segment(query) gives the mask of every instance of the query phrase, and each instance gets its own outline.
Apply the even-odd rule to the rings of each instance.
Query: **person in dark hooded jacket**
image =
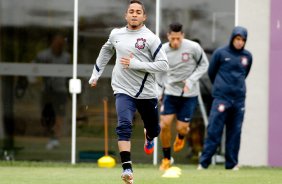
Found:
[[[210,165],[212,157],[215,153],[220,143],[224,127],[226,127],[225,158],[225,168],[228,169],[238,170],[238,155],[240,146],[241,130],[244,117],[245,109],[246,86],[245,81],[249,73],[252,63],[252,54],[244,48],[247,40],[247,29],[240,26],[238,26],[233,29],[230,40],[229,45],[219,48],[213,53],[209,67],[208,74],[213,85],[212,96],[214,97],[209,117],[209,123],[207,129],[207,135],[199,162],[198,169],[206,169]]]

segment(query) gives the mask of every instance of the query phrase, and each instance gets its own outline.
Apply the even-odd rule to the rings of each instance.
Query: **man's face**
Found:
[[[138,29],[142,27],[143,23],[146,19],[146,15],[145,15],[141,5],[137,3],[132,3],[134,4],[130,4],[127,11],[125,15],[125,18],[128,24],[128,28],[133,30]]]
[[[181,45],[182,41],[184,37],[184,33],[180,32],[169,32],[167,35],[170,45],[170,47],[174,49],[178,49]]]
[[[233,39],[233,45],[235,49],[240,50],[244,47],[245,43],[245,40],[243,39],[244,38],[239,35],[237,36]]]

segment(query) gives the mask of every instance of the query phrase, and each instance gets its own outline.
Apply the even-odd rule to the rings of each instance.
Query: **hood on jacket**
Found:
[[[232,49],[235,49],[233,45],[233,41],[235,37],[239,35],[240,36],[245,40],[245,44],[246,44],[248,32],[247,33],[247,29],[241,26],[238,26],[234,27],[234,28],[231,34],[229,45]],[[244,49],[245,45],[244,46],[242,49]]]

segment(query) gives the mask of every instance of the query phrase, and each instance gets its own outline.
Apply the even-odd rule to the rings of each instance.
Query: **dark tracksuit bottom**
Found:
[[[245,99],[237,101],[229,101],[221,99],[217,99],[215,98],[212,105],[210,114],[209,119],[209,123],[207,129],[207,137],[205,140],[203,151],[200,158],[200,163],[202,167],[206,168],[210,165],[212,157],[215,153],[221,141],[224,126],[226,126],[225,159],[225,169],[231,169],[238,164],[238,155],[240,146],[241,132],[242,125],[244,117],[245,107]]]
[[[152,139],[158,136],[160,132],[159,117],[158,106],[158,102],[157,98],[151,99],[136,99],[129,96],[125,94],[116,94],[116,107],[118,122],[118,124],[116,128],[116,132],[118,136],[118,140],[121,141],[129,141],[131,137],[132,131],[132,120],[137,109],[139,112],[144,123],[144,128],[146,129],[146,133],[148,137]]]

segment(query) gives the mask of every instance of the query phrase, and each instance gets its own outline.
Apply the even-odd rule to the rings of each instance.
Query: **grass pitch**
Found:
[[[110,169],[98,168],[96,164],[79,164],[73,165],[66,163],[26,162],[0,162],[0,183],[3,184],[123,184],[122,180],[120,179],[121,169],[120,165]],[[228,171],[223,168],[223,166],[213,166],[207,170],[197,171],[195,165],[176,165],[183,170],[179,178],[161,178],[163,172],[159,171],[157,166],[148,165],[134,164],[134,184],[282,184],[282,168],[256,167],[243,167],[238,171]]]

